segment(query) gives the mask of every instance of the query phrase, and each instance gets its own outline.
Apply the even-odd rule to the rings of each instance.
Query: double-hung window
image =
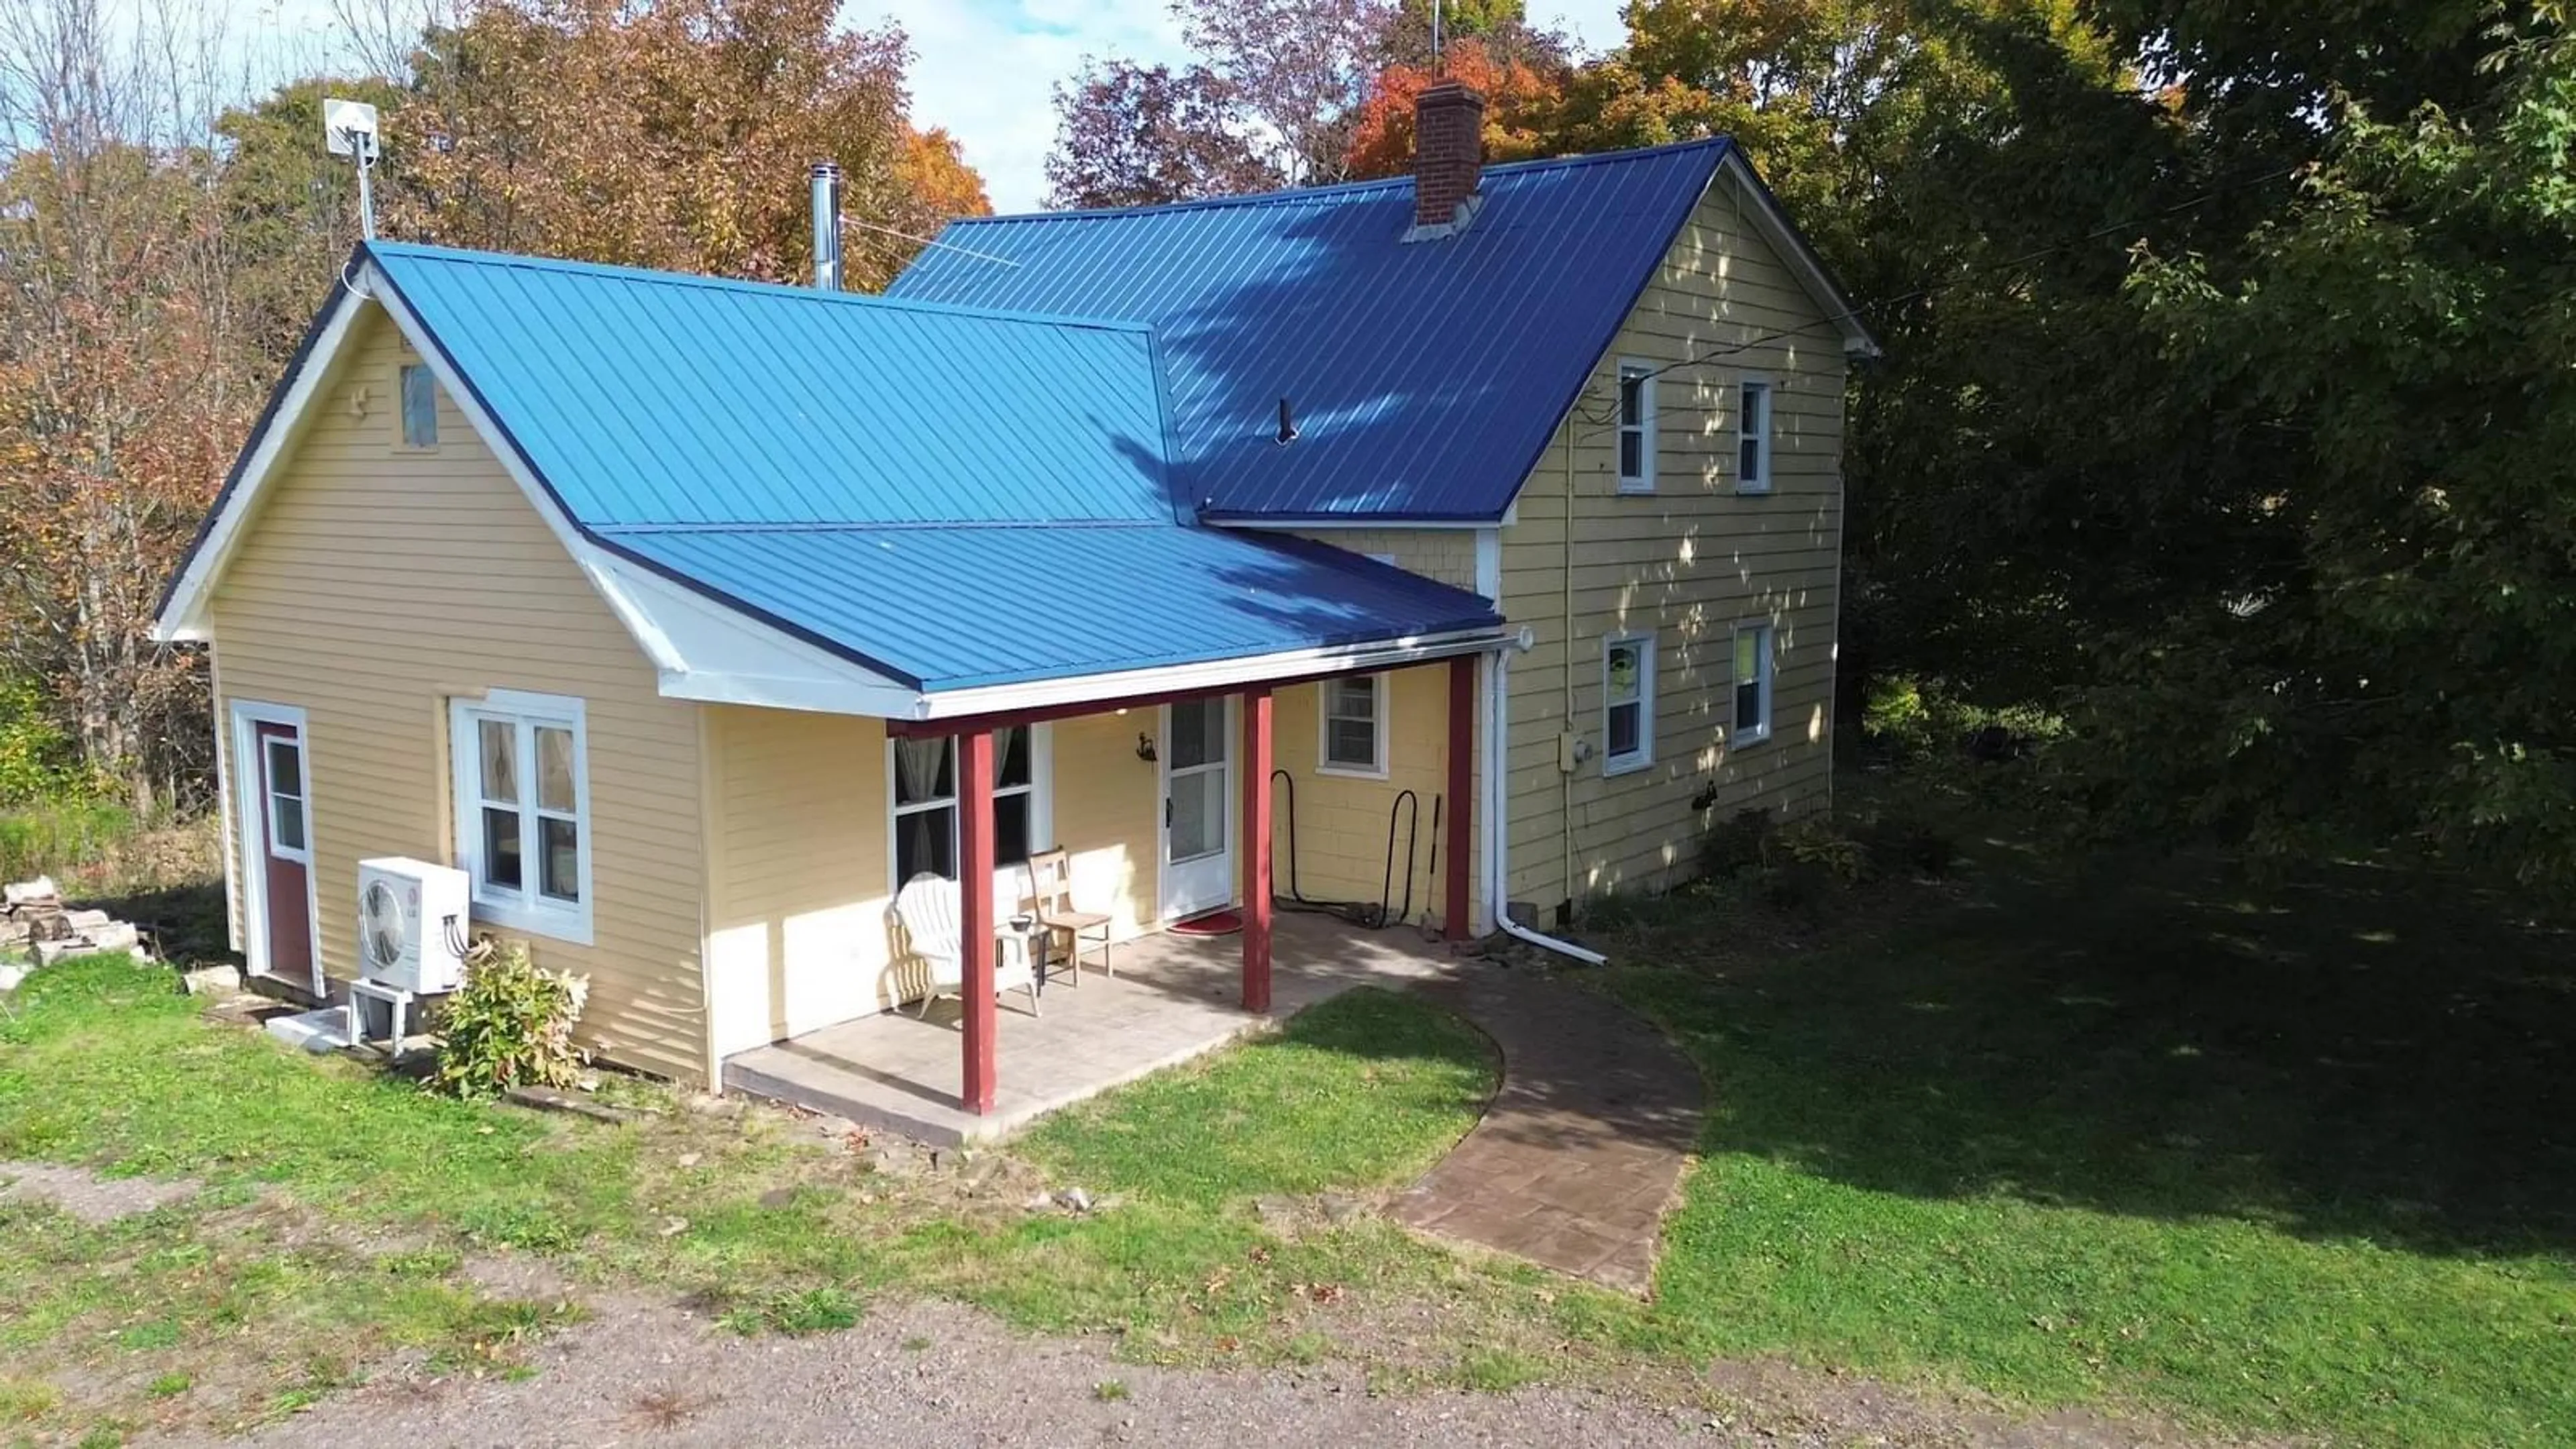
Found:
[[[1645,768],[1653,759],[1655,680],[1655,639],[1651,633],[1613,635],[1604,640],[1603,671],[1603,775],[1615,775]]]
[[[450,732],[458,855],[471,880],[475,917],[481,921],[583,944],[592,941],[592,835],[588,806],[585,706],[578,698],[495,690],[482,698],[451,701]]]
[[[1733,718],[1730,741],[1739,747],[1769,739],[1772,729],[1774,664],[1774,627],[1765,621],[1736,625],[1732,639]]]
[[[956,741],[954,737],[890,739],[893,888],[924,873],[958,879],[960,854]],[[994,862],[997,873],[1018,870],[1034,851],[1051,843],[1040,838],[1047,825],[1038,764],[1045,742],[1041,726],[994,729]]]
[[[1318,766],[1319,773],[1385,779],[1388,773],[1389,708],[1385,675],[1372,675],[1329,680],[1320,685],[1321,715]]]
[[[438,445],[437,395],[434,374],[426,364],[412,363],[399,366],[397,377],[401,435],[404,448],[431,449]]]
[[[1656,435],[1654,367],[1640,361],[1621,361],[1617,370],[1618,461],[1616,486],[1619,492],[1652,493],[1655,487]]]
[[[1739,380],[1738,393],[1737,491],[1743,493],[1766,493],[1771,490],[1773,457],[1772,434],[1774,387],[1766,378],[1748,377]]]

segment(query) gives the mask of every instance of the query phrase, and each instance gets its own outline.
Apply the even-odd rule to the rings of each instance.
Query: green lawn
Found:
[[[587,1287],[642,1284],[699,1302],[745,1333],[843,1329],[889,1293],[954,1296],[1033,1329],[1113,1333],[1128,1356],[1183,1364],[1355,1357],[1382,1382],[1502,1387],[1536,1377],[1681,1387],[1710,1356],[1774,1355],[2041,1405],[2080,1403],[2362,1445],[2576,1444],[2576,1012],[2576,951],[2451,883],[2355,865],[2257,891],[2198,861],[2104,861],[2064,870],[2005,836],[1977,843],[1963,883],[1867,887],[1798,929],[1731,890],[1691,894],[1635,912],[1608,939],[1620,966],[1574,976],[1666,1023],[1703,1065],[1713,1111],[1650,1305],[1425,1244],[1363,1209],[1417,1174],[1469,1128],[1494,1072],[1483,1038],[1413,998],[1361,991],[1295,1018],[1277,1035],[1113,1093],[955,1171],[891,1180],[772,1111],[702,1118],[652,1090],[625,1094],[656,1113],[626,1127],[454,1103],[203,1020],[162,974],[104,961],[41,972],[0,1017],[0,1154],[206,1182],[195,1200],[99,1228],[39,1206],[0,1204],[0,1437],[256,1422],[384,1366],[348,1346],[383,1342],[445,1372],[523,1373],[525,1343],[575,1317]],[[1080,1187],[1105,1206],[1089,1214],[1028,1211],[1033,1191]],[[482,1271],[495,1257],[538,1260],[564,1288]]]
[[[1714,1102],[1701,1167],[1670,1230],[1658,1308],[1628,1331],[1629,1343],[1696,1355],[1775,1353],[1902,1376],[1931,1375],[2042,1403],[2108,1398],[2260,1430],[2331,1432],[2358,1443],[2417,1445],[2576,1444],[2576,985],[2576,940],[2518,926],[2457,884],[2352,865],[2256,891],[2199,860],[2101,861],[2076,874],[2043,874],[2011,839],[1978,846],[1969,888],[1796,937],[1721,892],[1665,904],[1617,943],[1634,966],[1595,978],[1603,989],[1667,1024],[1702,1063]]]
[[[849,1326],[881,1292],[942,1294],[985,1305],[1030,1328],[1119,1331],[1139,1358],[1268,1361],[1324,1351],[1308,1316],[1408,1296],[1509,1291],[1532,1275],[1467,1267],[1370,1216],[1279,1233],[1257,1220],[1256,1198],[1337,1190],[1364,1196],[1411,1180],[1470,1127],[1495,1075],[1489,1047],[1471,1029],[1413,999],[1363,990],[1300,1015],[1275,1036],[1136,1085],[1096,1108],[1059,1117],[1014,1150],[922,1178],[885,1178],[773,1111],[705,1119],[652,1090],[627,1094],[657,1114],[626,1127],[448,1101],[341,1061],[294,1054],[245,1029],[209,1024],[163,973],[103,959],[40,972],[0,1016],[0,1158],[98,1165],[110,1174],[197,1178],[207,1189],[191,1201],[96,1228],[37,1204],[0,1203],[0,1236],[41,1250],[0,1254],[0,1439],[21,1427],[54,1435],[186,1423],[231,1426],[289,1410],[369,1369],[349,1346],[377,1342],[454,1371],[517,1373],[529,1338],[579,1313],[565,1304],[585,1282],[654,1284],[709,1307],[742,1331],[814,1332]],[[575,1290],[514,1296],[480,1288],[469,1258],[538,1258]],[[1077,1186],[1114,1205],[1086,1216],[1026,1210],[1034,1189]]]

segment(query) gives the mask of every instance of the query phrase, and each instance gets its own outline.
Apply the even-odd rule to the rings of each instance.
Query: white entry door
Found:
[[[1234,793],[1231,760],[1234,714],[1231,696],[1175,703],[1164,708],[1161,748],[1163,799],[1162,843],[1159,896],[1161,918],[1176,919],[1233,903],[1232,818]]]

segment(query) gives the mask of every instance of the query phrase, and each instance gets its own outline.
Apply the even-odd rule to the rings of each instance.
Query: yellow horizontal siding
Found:
[[[1385,780],[1321,773],[1320,711],[1323,685],[1298,686],[1279,692],[1274,720],[1276,762],[1294,781],[1296,889],[1310,900],[1371,903],[1390,897],[1390,909],[1403,909],[1410,882],[1411,920],[1439,922],[1445,911],[1444,883],[1452,865],[1444,854],[1434,870],[1434,850],[1446,850],[1445,830],[1435,830],[1435,806],[1441,822],[1464,802],[1448,799],[1447,663],[1396,670],[1386,676],[1389,707],[1388,776]],[[1288,794],[1274,794],[1274,856],[1277,892],[1285,896],[1291,887]],[[1409,789],[1415,796],[1411,831],[1397,813],[1397,799]],[[1389,863],[1390,817],[1396,819],[1392,874]],[[1412,838],[1410,871],[1407,867],[1407,834]]]
[[[1759,805],[1793,815],[1822,806],[1830,792],[1830,716],[1840,580],[1841,476],[1845,367],[1838,334],[1720,188],[1702,201],[1525,487],[1503,539],[1503,606],[1508,619],[1535,631],[1536,647],[1512,659],[1507,774],[1511,898],[1545,907],[1625,887],[1662,886],[1693,872],[1703,830],[1738,810]],[[1600,774],[1602,638],[1647,630],[1658,637],[1654,764],[1608,779]],[[1656,492],[1638,497],[1616,492],[1615,367],[1622,358],[1674,364],[1759,337],[1766,339],[1718,359],[1676,367],[1656,378]],[[1732,626],[1762,618],[1777,628],[1772,739],[1732,748]],[[1772,491],[1737,495],[1734,385],[1749,372],[1774,384]],[[1570,776],[1560,770],[1560,733],[1570,727],[1592,752]],[[1694,812],[1690,800],[1711,783],[1719,790],[1714,809]]]
[[[699,948],[701,876],[695,707],[658,696],[654,671],[460,413],[442,396],[436,452],[398,449],[395,368],[408,357],[397,330],[372,310],[317,403],[318,416],[270,486],[212,603],[219,697],[305,708],[321,943],[326,973],[341,981],[355,975],[355,862],[384,854],[455,860],[446,740],[448,700],[506,688],[585,699],[593,861],[593,946],[532,937],[539,962],[587,975],[592,988],[581,1036],[608,1060],[692,1081],[707,1073]],[[370,394],[364,417],[350,407],[358,386]]]
[[[923,986],[917,966],[899,958],[889,915],[892,893],[886,735],[876,719],[712,705],[707,712],[710,836],[709,985],[715,1001],[718,1051],[727,1053],[881,1010],[915,997]],[[1070,853],[1075,903],[1112,914],[1114,939],[1130,939],[1156,926],[1158,766],[1137,758],[1135,734],[1158,728],[1152,710],[1060,720],[1045,730],[1052,836]]]
[[[1473,590],[1476,586],[1475,530],[1468,529],[1399,529],[1323,529],[1299,535],[1356,554],[1388,561],[1408,572],[1459,588]]]

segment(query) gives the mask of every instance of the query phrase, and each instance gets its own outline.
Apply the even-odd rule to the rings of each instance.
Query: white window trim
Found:
[[[1777,382],[1768,374],[1749,372],[1738,375],[1736,393],[1737,419],[1735,460],[1736,493],[1759,495],[1772,493],[1776,469],[1775,422],[1779,392]],[[1744,403],[1745,389],[1749,386],[1761,389],[1763,401],[1759,431],[1749,431]],[[1757,442],[1761,466],[1757,474],[1747,477],[1741,470],[1742,445],[1748,436]]]
[[[1657,638],[1653,631],[1616,633],[1603,636],[1601,655],[1601,773],[1605,778],[1648,769],[1654,762],[1657,671]],[[1627,755],[1614,755],[1610,749],[1610,660],[1613,649],[1625,645],[1636,645],[1643,668],[1637,702],[1640,712],[1637,750]]]
[[[1619,358],[1614,365],[1613,417],[1619,420],[1614,433],[1613,468],[1617,492],[1624,494],[1653,494],[1656,490],[1658,435],[1655,364],[1644,358]],[[1619,470],[1618,442],[1633,430],[1640,436],[1640,473],[1632,477]],[[1632,425],[1625,423],[1622,401],[1626,380],[1631,370],[1645,374],[1639,381],[1639,423]]]
[[[312,812],[309,761],[306,755],[303,733],[300,728],[292,741],[270,736],[257,738],[257,746],[261,753],[258,776],[262,807],[268,817],[262,821],[262,839],[266,844],[266,854],[301,865],[310,870],[313,864],[312,841]],[[297,802],[302,819],[303,848],[291,849],[276,844],[275,802],[280,797],[271,784],[274,772],[267,753],[281,746],[289,747],[296,756],[299,790],[291,798]]]
[[[1058,848],[1053,825],[1052,726],[1042,722],[1031,727],[1031,778],[1028,786],[997,787],[994,797],[1024,793],[1030,800],[1029,832],[1032,852]],[[956,795],[906,806],[897,806],[895,740],[889,736],[883,750],[887,885],[889,896],[900,891],[898,838],[900,817],[928,810],[955,807]],[[1026,892],[1018,888],[1026,881],[1025,864],[997,862],[993,871],[997,906],[1008,903],[1013,910]],[[962,860],[962,842],[955,840],[956,821],[962,819],[961,811],[952,818],[952,853]]]
[[[253,974],[276,977],[269,936],[268,871],[251,854],[267,831],[260,817],[262,787],[258,763],[247,759],[256,739],[258,723],[271,723],[293,727],[305,749],[307,852],[316,845],[310,731],[304,708],[247,700],[233,700],[228,715],[232,738],[232,790],[234,847],[226,850],[226,871],[239,867],[242,951]],[[306,909],[311,952],[310,988],[318,998],[326,993],[318,902],[318,870],[306,868]]]
[[[1772,737],[1776,708],[1776,675],[1777,631],[1773,621],[1765,618],[1737,622],[1730,631],[1729,666],[1730,746],[1744,747],[1760,743]],[[1758,653],[1758,664],[1762,695],[1762,717],[1750,727],[1734,718],[1736,690],[1742,681],[1734,677],[1734,663],[1740,648],[1740,639],[1748,633],[1755,633],[1762,641]]]
[[[408,357],[396,363],[393,382],[394,446],[398,452],[426,454],[438,451],[441,439],[438,403],[440,388],[435,371],[422,358]],[[416,369],[429,378],[431,441],[419,445],[410,441],[408,425],[408,407],[403,385],[405,375]]]
[[[470,875],[474,921],[582,946],[594,944],[594,860],[597,847],[588,774],[586,704],[582,698],[497,689],[479,697],[461,696],[450,699],[449,728],[452,810],[457,863]],[[523,885],[519,893],[499,894],[487,889],[481,853],[479,719],[508,719],[520,730],[522,863]],[[573,743],[574,822],[579,835],[577,903],[548,899],[539,887],[543,869],[534,728],[541,726],[570,729]]]
[[[1372,686],[1375,695],[1373,752],[1375,768],[1367,768],[1335,762],[1331,757],[1333,691],[1338,685],[1355,681],[1339,679],[1322,681],[1317,686],[1318,743],[1316,772],[1321,775],[1378,780],[1388,780],[1391,736],[1391,676],[1382,673],[1355,677]]]

